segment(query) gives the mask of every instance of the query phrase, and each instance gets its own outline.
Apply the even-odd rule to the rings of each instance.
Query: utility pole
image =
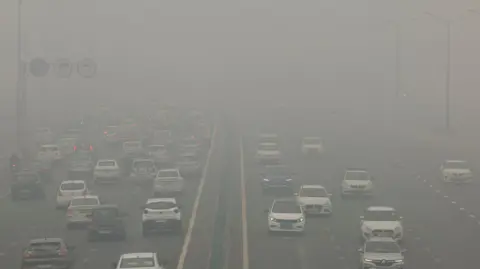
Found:
[[[17,68],[17,72],[16,95],[16,118],[17,124],[16,128],[17,138],[17,151],[21,153],[23,156],[27,155],[27,145],[26,147],[27,139],[26,129],[27,109],[27,90],[26,65],[23,64],[22,57],[22,50],[23,46],[22,41],[22,0],[17,0]]]

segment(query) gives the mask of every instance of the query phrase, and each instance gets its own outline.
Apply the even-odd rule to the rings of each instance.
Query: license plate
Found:
[[[51,268],[54,266],[50,265],[38,265],[37,268],[42,269]]]
[[[167,221],[161,220],[157,220],[156,223],[165,223]]]
[[[112,232],[110,231],[99,231],[100,234],[109,234]]]
[[[292,224],[288,223],[281,223],[280,226],[281,229],[292,229],[293,225],[292,227]]]

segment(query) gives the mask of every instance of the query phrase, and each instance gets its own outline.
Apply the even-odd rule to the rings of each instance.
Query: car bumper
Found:
[[[321,205],[304,205],[302,207],[305,213],[309,215],[329,215],[333,213],[332,207]]]
[[[72,261],[64,259],[30,259],[28,260],[23,260],[21,268],[24,269],[65,269],[70,267],[72,263]]]
[[[342,188],[342,195],[353,196],[372,196],[373,194],[373,193],[372,189],[348,189],[344,188],[343,190]]]
[[[164,220],[158,219],[160,220],[149,220],[143,221],[142,226],[143,230],[146,231],[153,232],[172,231],[176,230],[181,229],[182,225],[182,224],[181,220],[175,219],[162,219]]]
[[[269,223],[269,231],[272,232],[288,232],[299,233],[304,232],[304,224],[302,223],[295,223],[291,225],[292,226],[287,225],[288,227],[282,225],[278,223],[271,223],[273,222]]]
[[[404,266],[404,264],[395,264],[388,266],[384,266],[373,264],[375,263],[364,262],[361,268],[366,269],[402,269]]]
[[[444,177],[444,181],[450,183],[462,184],[463,183],[471,183],[473,181],[473,177]]]

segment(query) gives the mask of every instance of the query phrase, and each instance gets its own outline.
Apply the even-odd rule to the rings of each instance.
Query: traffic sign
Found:
[[[71,75],[73,68],[71,62],[67,59],[63,58],[56,60],[55,67],[57,76],[61,78],[69,78]]]
[[[91,78],[95,76],[96,75],[97,67],[96,62],[89,58],[85,58],[77,63],[77,71],[79,75],[85,78]]]
[[[35,77],[43,77],[47,75],[50,69],[50,65],[45,59],[41,58],[35,58],[29,62],[29,70],[31,74]]]

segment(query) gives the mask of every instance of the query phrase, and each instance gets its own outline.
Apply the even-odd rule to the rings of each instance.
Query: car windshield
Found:
[[[278,145],[276,144],[260,144],[259,146],[259,150],[268,151],[274,151],[278,150]]]
[[[84,206],[95,205],[99,205],[99,201],[97,198],[93,198],[93,197],[91,198],[77,198],[72,200],[71,202],[71,206]]]
[[[39,150],[42,152],[51,152],[58,151],[58,147],[48,146],[50,147],[43,147]]]
[[[153,257],[145,258],[136,257],[134,258],[124,258],[122,259],[119,267],[122,268],[141,268],[154,267],[155,263],[154,259]]]
[[[116,218],[118,215],[118,209],[114,208],[106,208],[102,209],[95,209],[92,214],[93,218],[98,219],[107,219]]]
[[[398,216],[397,218],[395,211],[385,210],[367,210],[365,213],[364,220],[367,221],[396,221],[398,220]]]
[[[164,171],[159,171],[157,175],[158,178],[175,178],[179,176],[179,175],[178,171],[174,170],[162,170]]]
[[[37,250],[57,250],[61,248],[61,243],[59,242],[36,242],[30,244],[29,249],[34,251]]]
[[[38,179],[36,175],[30,174],[26,175],[28,174],[20,174],[15,177],[18,182],[29,182],[36,181]]]
[[[160,201],[156,202],[148,203],[146,206],[146,208],[156,210],[165,210],[175,208],[178,206],[176,204],[170,201]]]
[[[98,166],[107,167],[111,166],[115,166],[116,162],[115,164],[115,161],[100,161],[99,163],[98,161]]]
[[[301,211],[300,207],[296,202],[292,201],[275,201],[272,210],[272,212],[277,213],[301,213]]]
[[[265,174],[267,177],[272,176],[289,176],[290,174],[287,168],[287,167],[279,165],[280,166],[267,166],[265,169]]]
[[[328,197],[328,194],[325,189],[321,188],[302,188],[300,194],[300,196],[305,197]]]
[[[61,190],[71,191],[76,190],[83,190],[85,188],[85,184],[83,183],[70,182],[66,183],[62,183],[60,187]]]
[[[141,148],[141,143],[139,142],[133,142],[129,143],[125,143],[123,146],[124,149],[136,149]]]
[[[459,161],[457,162],[445,162],[444,167],[444,169],[469,169],[468,163],[464,161]]]
[[[154,146],[149,146],[148,148],[150,152],[161,152],[166,151],[166,150],[165,146],[161,145],[156,145]]]
[[[368,172],[362,171],[348,171],[346,175],[345,180],[353,180],[366,181],[370,180],[370,176],[369,176]]]
[[[399,253],[401,252],[400,248],[397,243],[393,242],[382,242],[370,241],[372,242],[367,242],[365,246],[365,252],[368,253]]]
[[[321,139],[319,138],[304,138],[303,143],[307,145],[316,145],[321,144]]]

